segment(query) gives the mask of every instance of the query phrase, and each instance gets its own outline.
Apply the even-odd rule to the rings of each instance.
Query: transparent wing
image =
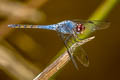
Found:
[[[76,24],[92,24],[93,27],[94,25],[94,30],[98,30],[105,29],[109,27],[110,23],[109,21],[105,21],[95,20],[79,20],[75,19],[77,20],[71,20]]]
[[[76,50],[73,50],[74,55],[72,55],[76,57],[76,58],[83,66],[88,67],[89,65],[89,61],[88,56],[84,49],[80,46],[79,46],[74,49]]]
[[[8,25],[8,27],[13,28],[36,28],[43,29],[56,30],[57,25],[53,24],[54,25],[27,25],[15,24],[12,24]]]

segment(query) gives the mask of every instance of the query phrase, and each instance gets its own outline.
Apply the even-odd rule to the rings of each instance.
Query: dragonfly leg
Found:
[[[71,51],[69,47],[68,49],[66,42],[64,42],[65,45],[67,49],[68,54],[70,57],[76,69],[79,70],[78,66],[72,54],[71,55]]]
[[[60,36],[63,41],[65,46],[67,49],[68,54],[74,65],[77,70],[79,70],[78,66],[72,54],[70,53],[72,52],[69,45],[68,44],[67,40],[69,40],[69,38],[66,40],[64,40],[64,34],[62,33],[60,33]],[[69,37],[70,37],[70,36],[69,35]]]

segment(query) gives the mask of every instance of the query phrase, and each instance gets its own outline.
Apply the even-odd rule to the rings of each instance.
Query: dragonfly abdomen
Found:
[[[15,28],[36,28],[45,29],[52,30],[56,30],[56,27],[58,26],[54,25],[27,25],[15,24],[11,24],[9,25],[8,26],[8,27]]]
[[[8,25],[8,27],[15,28],[38,28],[38,25],[25,25],[15,24],[12,24]]]

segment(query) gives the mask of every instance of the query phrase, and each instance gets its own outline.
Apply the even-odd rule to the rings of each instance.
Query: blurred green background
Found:
[[[41,72],[50,62],[57,54],[62,48],[64,46],[62,42],[55,31],[44,30],[36,29],[8,29],[7,26],[9,24],[42,24],[52,24],[68,19],[66,20],[79,19],[84,19],[84,20],[88,19],[91,15],[104,0],[35,0],[37,1],[31,0],[0,0],[0,80],[31,80]],[[81,66],[80,71],[77,71],[73,65],[71,61],[66,65],[56,77],[55,80],[119,80],[120,78],[120,50],[120,30],[120,19],[120,7],[119,2],[112,10],[106,19],[110,21],[111,23],[110,27],[108,29],[104,30],[97,31],[93,34],[97,37],[95,39],[83,45],[84,48],[88,54],[89,55],[90,65],[87,69]]]

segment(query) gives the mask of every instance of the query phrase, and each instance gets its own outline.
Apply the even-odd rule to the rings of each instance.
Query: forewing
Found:
[[[94,28],[94,30],[99,30],[108,28],[110,24],[110,22],[108,21],[95,20],[79,20],[75,19],[77,20],[71,20],[76,24],[85,24],[83,25],[88,24],[92,24],[92,25]]]

